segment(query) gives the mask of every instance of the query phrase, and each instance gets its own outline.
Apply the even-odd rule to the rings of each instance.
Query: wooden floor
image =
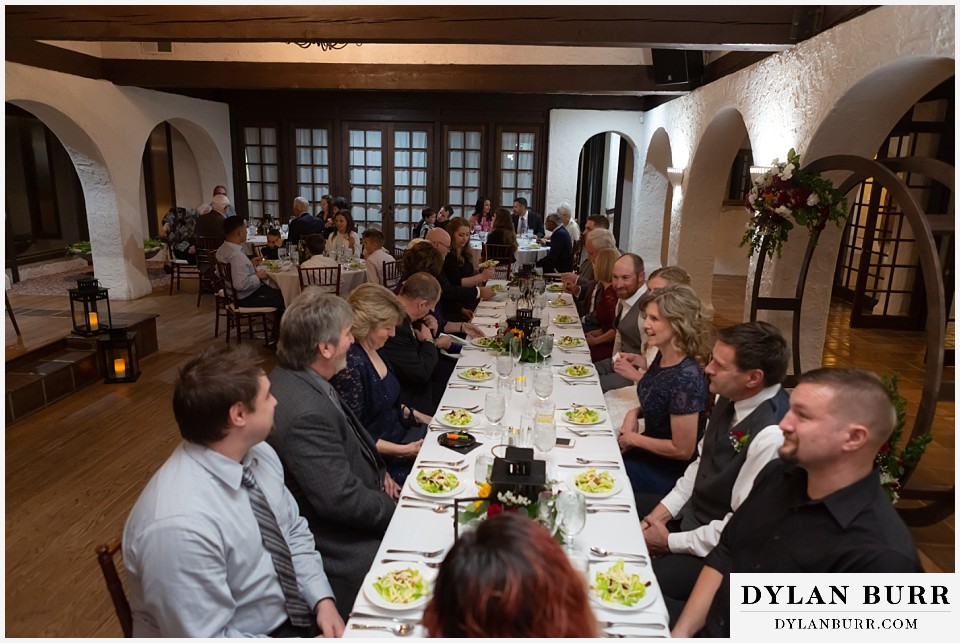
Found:
[[[213,334],[213,300],[207,296],[199,309],[193,283],[171,298],[164,289],[134,302],[114,302],[114,310],[158,313],[159,352],[142,360],[143,375],[136,383],[121,385],[96,384],[6,429],[6,635],[16,637],[115,637],[121,634],[93,553],[96,545],[117,536],[143,486],[180,440],[171,410],[172,383],[180,363],[214,341]],[[882,340],[871,336],[866,343],[831,317],[828,360],[864,359],[864,366],[880,368],[885,357],[902,361],[910,353],[899,337]],[[928,570],[954,571],[954,517],[914,533]],[[938,415],[937,435],[917,475],[953,480],[953,408]],[[713,288],[718,325],[741,321],[744,281],[718,277]],[[36,314],[17,317],[27,345],[61,336],[69,331],[69,319]],[[66,297],[12,296],[15,309],[63,311],[69,309]],[[19,349],[10,322],[5,323],[8,356]],[[275,361],[271,352],[256,343],[268,371]],[[877,350],[884,340],[892,350]],[[895,367],[903,373],[903,364],[897,360]]]

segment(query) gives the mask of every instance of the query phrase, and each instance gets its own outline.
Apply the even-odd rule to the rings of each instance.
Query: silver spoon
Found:
[[[612,513],[629,513],[629,508],[607,507],[591,507],[586,510],[588,514],[603,513],[607,512]]]
[[[666,629],[665,624],[654,622],[646,622],[642,623],[634,622],[622,622],[600,621],[599,623],[601,627],[605,628],[610,627],[616,627],[620,626],[627,627],[633,627],[647,629]]]
[[[610,551],[597,546],[592,546],[590,549],[595,555],[603,557],[611,556],[635,558],[646,560],[648,557],[642,554]]]
[[[385,553],[402,554],[413,554],[423,556],[429,558],[434,558],[443,555],[446,550],[444,549],[439,549],[431,551],[408,550],[400,549],[388,549]]]
[[[446,512],[450,505],[425,505],[409,504],[405,504],[400,507],[407,508],[420,509],[429,510],[439,514]]]
[[[397,623],[417,624],[418,620],[413,618],[397,618],[373,614],[358,612],[351,612],[349,615],[350,618],[366,618],[390,621]]]
[[[414,632],[415,626],[409,623],[402,623],[390,626],[388,625],[371,625],[355,623],[351,623],[350,629],[363,630],[378,630],[387,631],[399,636],[406,636],[410,635]]]
[[[482,389],[489,389],[493,387],[489,386],[474,385],[464,384],[448,384],[448,388],[466,389],[474,391]]]
[[[381,559],[379,563],[407,563],[418,564],[426,566],[432,568],[440,568],[440,562],[416,561],[400,559]]]

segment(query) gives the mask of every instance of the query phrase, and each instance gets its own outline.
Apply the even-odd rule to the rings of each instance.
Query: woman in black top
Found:
[[[503,245],[512,247],[512,253],[516,252],[518,245],[516,235],[510,215],[510,211],[505,208],[498,208],[495,213],[493,227],[486,240],[487,245]]]

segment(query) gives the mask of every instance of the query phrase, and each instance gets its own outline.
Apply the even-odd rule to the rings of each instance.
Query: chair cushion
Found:
[[[274,313],[277,309],[274,307],[237,307],[233,305],[228,306],[233,312],[241,314],[259,314]]]

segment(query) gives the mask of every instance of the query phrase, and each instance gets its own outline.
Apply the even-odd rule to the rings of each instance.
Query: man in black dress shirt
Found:
[[[572,240],[570,234],[563,225],[561,216],[555,212],[547,216],[546,228],[552,232],[549,242],[549,253],[536,264],[542,268],[544,273],[567,272],[572,271]]]
[[[295,197],[293,205],[293,217],[289,220],[287,242],[297,246],[303,237],[312,234],[322,234],[324,231],[324,222],[309,213],[311,203],[302,197]]]
[[[785,438],[777,460],[772,462],[758,475],[753,490],[724,529],[719,544],[708,557],[691,595],[671,635],[685,639],[699,632],[708,637],[729,637],[729,574],[733,572],[888,573],[923,572],[910,534],[884,493],[874,464],[877,452],[893,431],[897,416],[888,393],[877,376],[860,369],[818,369],[804,374],[790,397],[790,410],[780,423]]]

